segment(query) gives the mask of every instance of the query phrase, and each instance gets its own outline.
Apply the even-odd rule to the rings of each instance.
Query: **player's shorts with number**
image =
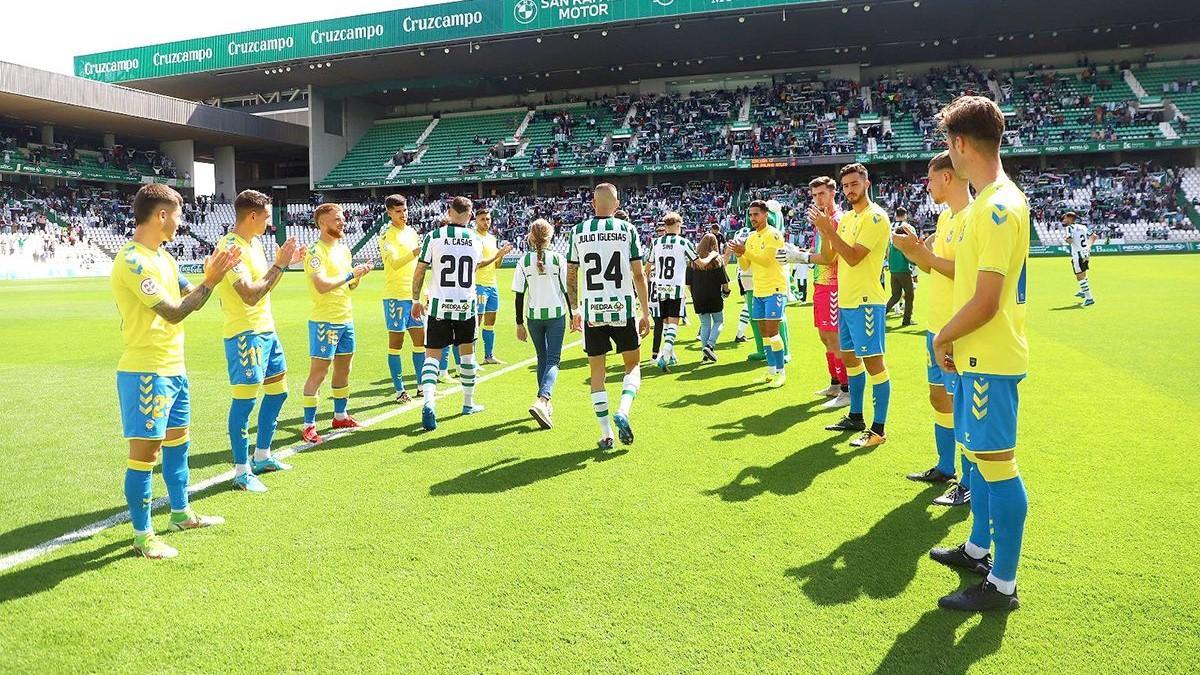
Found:
[[[785,308],[787,301],[786,295],[782,293],[777,293],[760,297],[754,295],[751,312],[752,319],[759,320],[778,320],[783,318]]]
[[[1016,444],[1018,409],[1018,385],[1025,375],[1008,376],[968,373],[948,374],[957,380],[957,391],[954,397],[954,418],[956,442],[972,452],[996,452],[1014,448]]]
[[[465,319],[443,319],[435,317],[429,317],[425,340],[425,348],[430,349],[442,349],[454,345],[464,345],[473,343],[476,337],[476,317]]]
[[[863,305],[853,308],[840,308],[839,313],[838,326],[840,347],[842,351],[852,351],[859,357],[882,355],[885,351],[885,305]]]
[[[927,359],[927,382],[931,385],[943,386],[949,394],[953,395],[953,390],[950,383],[951,380],[956,378],[956,374],[945,371],[937,362],[933,345],[935,334],[931,331],[926,331],[926,337]]]
[[[188,380],[186,376],[162,376],[152,373],[117,371],[117,389],[124,437],[128,439],[163,439],[168,429],[189,427],[190,422],[190,401]]]
[[[425,324],[423,319],[413,318],[411,313],[413,302],[409,300],[383,299],[383,305],[386,328],[389,332],[403,332],[415,328],[423,328]]]
[[[224,341],[225,353],[230,385],[261,384],[265,379],[286,372],[286,364],[281,343],[275,332],[257,333],[246,331]]]
[[[478,300],[477,311],[480,315],[487,312],[497,312],[499,309],[499,295],[497,287],[493,286],[489,286],[477,285],[475,289]]]
[[[583,330],[584,350],[588,356],[603,356],[614,349],[618,353],[624,353],[637,349],[640,345],[640,338],[635,320],[631,319],[624,324],[612,325],[585,325]]]
[[[310,354],[311,358],[333,359],[335,355],[353,354],[355,350],[355,337],[354,326],[352,322],[343,324],[309,321],[309,340]]]
[[[838,295],[837,285],[832,284],[823,284],[815,283],[813,295],[814,324],[819,331],[830,332],[838,332],[839,318]]]

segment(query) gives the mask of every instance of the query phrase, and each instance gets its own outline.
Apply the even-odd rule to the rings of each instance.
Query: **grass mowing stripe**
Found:
[[[114,515],[0,559],[0,573],[70,544],[87,539],[104,530],[129,521],[129,512],[123,511]],[[235,477],[232,469],[189,486],[189,496],[204,491]],[[365,421],[365,425],[369,427],[423,405],[418,400],[380,414]],[[536,357],[531,357],[509,365],[497,371],[477,378],[477,383],[487,381],[521,368],[526,367],[536,362]],[[275,454],[280,460],[314,447],[311,443],[301,442],[284,449]],[[324,437],[325,443],[354,433],[353,429],[334,432]],[[151,512],[168,504],[168,496],[161,496],[151,503]],[[461,384],[438,393],[443,396],[461,392]],[[562,346],[564,350],[581,344],[581,339]]]

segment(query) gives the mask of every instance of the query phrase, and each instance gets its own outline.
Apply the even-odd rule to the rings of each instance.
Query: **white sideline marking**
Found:
[[[122,511],[105,519],[95,522],[42,543],[0,559],[0,573],[63,547],[89,538],[105,530],[131,520],[128,511]],[[403,413],[424,406],[419,399],[409,404],[388,410],[365,421],[368,428]],[[232,469],[189,486],[189,495],[205,491],[221,483],[232,480],[234,473]],[[483,382],[498,377],[514,370],[526,367],[536,362],[536,356],[505,366],[500,369],[477,378],[477,382]],[[301,442],[274,453],[277,458],[285,459],[295,454],[313,448],[313,444]],[[323,437],[326,442],[351,434],[355,430],[340,430]],[[168,497],[162,496],[152,501],[151,512],[168,504]],[[461,392],[461,385],[456,385],[439,392],[439,397]],[[579,345],[583,341],[578,340],[563,345],[563,350]]]

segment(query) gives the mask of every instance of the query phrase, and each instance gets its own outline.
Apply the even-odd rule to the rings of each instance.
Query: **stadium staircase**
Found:
[[[1153,64],[1135,71],[1136,79],[1144,88],[1148,96],[1162,98],[1165,106],[1169,109],[1173,106],[1176,113],[1171,123],[1179,137],[1192,141],[1200,141],[1200,86],[1189,93],[1182,86],[1178,92],[1163,89],[1164,85],[1179,81],[1188,82],[1200,79],[1200,60],[1169,65]],[[1187,120],[1187,129],[1185,132],[1180,122],[1181,117]]]
[[[394,166],[392,159],[399,150],[408,147],[416,148],[421,136],[436,120],[425,117],[413,119],[376,121],[353,148],[323,180],[331,182],[340,182],[372,180],[382,183],[393,172]]]

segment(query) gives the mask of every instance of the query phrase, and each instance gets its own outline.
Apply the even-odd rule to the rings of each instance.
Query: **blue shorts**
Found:
[[[423,328],[425,324],[423,319],[412,318],[411,311],[413,304],[412,300],[383,299],[386,329],[390,332],[403,332],[415,328]]]
[[[880,355],[885,353],[885,305],[863,305],[853,308],[840,308],[838,326],[840,347],[842,351],[853,351],[859,358]]]
[[[993,452],[1011,449],[1016,446],[1018,407],[1018,385],[1025,375],[1009,376],[960,373],[947,376],[956,379],[958,392],[954,402],[954,418],[956,442],[968,450],[975,452]]]
[[[248,331],[224,340],[225,353],[230,385],[260,384],[266,379],[287,371],[282,346],[275,332],[261,333],[252,333]]]
[[[187,376],[160,376],[154,373],[125,372],[117,371],[117,389],[124,437],[128,439],[164,439],[167,429],[186,428],[190,423],[190,408],[189,385]]]
[[[494,286],[487,286],[477,285],[475,289],[478,301],[477,306],[477,314],[481,315],[487,312],[497,312],[499,309],[499,297],[498,288]]]
[[[755,320],[779,320],[783,318],[784,310],[787,300],[787,296],[782,293],[777,293],[761,297],[754,295],[751,310],[751,317]]]
[[[933,331],[927,331],[926,337],[927,359],[927,384],[945,387],[948,394],[953,395],[953,390],[949,381],[955,378],[955,375],[944,370],[935,362],[935,354],[933,346],[933,342],[935,335]]]
[[[309,330],[310,357],[332,360],[335,355],[353,354],[355,350],[355,336],[353,323],[339,324],[312,321],[308,322]]]

